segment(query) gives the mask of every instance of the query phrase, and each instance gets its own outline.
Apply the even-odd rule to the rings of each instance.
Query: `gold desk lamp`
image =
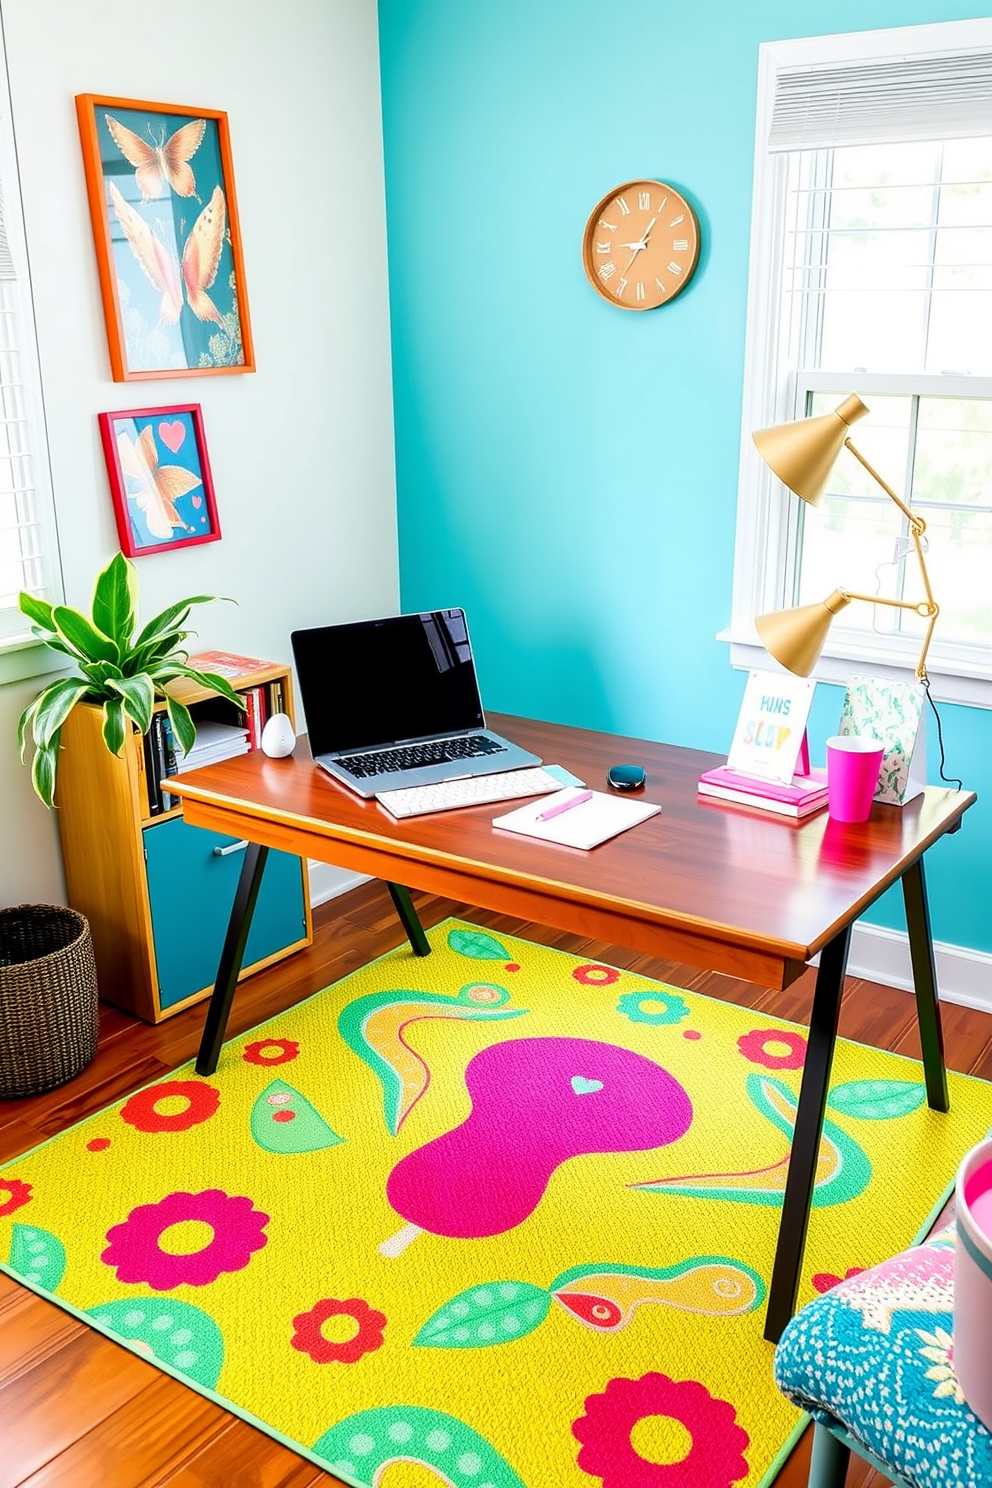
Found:
[[[767,465],[793,492],[812,506],[820,505],[831,469],[842,448],[849,450],[907,518],[927,599],[917,603],[835,589],[824,601],[758,617],[754,624],[767,651],[787,669],[800,676],[808,676],[818,659],[834,616],[854,600],[912,611],[928,621],[916,669],[917,679],[927,682],[925,661],[938,611],[929,583],[922,540],[926,522],[911,511],[860,453],[849,438],[850,426],[869,411],[859,397],[852,394],[832,413],[775,426],[753,433],[754,442]]]

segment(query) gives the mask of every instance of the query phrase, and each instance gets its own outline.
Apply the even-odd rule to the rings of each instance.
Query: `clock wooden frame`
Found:
[[[667,183],[651,179],[627,181],[603,196],[588,218],[582,242],[582,262],[588,280],[603,299],[623,310],[640,311],[661,308],[683,291],[695,272],[699,257],[700,233],[696,214],[683,194]],[[619,234],[629,232],[631,241],[620,243]]]

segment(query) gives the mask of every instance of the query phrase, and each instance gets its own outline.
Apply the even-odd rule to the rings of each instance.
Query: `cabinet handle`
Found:
[[[248,840],[241,840],[223,847],[219,846],[215,846],[212,850],[213,855],[221,857],[244,851],[248,845]]]

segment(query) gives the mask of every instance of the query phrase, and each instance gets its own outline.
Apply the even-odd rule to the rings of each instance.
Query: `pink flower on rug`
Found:
[[[215,1087],[200,1081],[170,1080],[147,1088],[130,1097],[120,1109],[121,1118],[137,1130],[146,1133],[157,1133],[185,1131],[211,1118],[217,1110],[220,1102],[220,1092]],[[164,1100],[184,1099],[187,1104],[181,1110],[165,1113],[156,1109]]]
[[[808,1042],[802,1034],[790,1030],[770,1029],[756,1029],[738,1038],[738,1049],[749,1061],[769,1069],[780,1069],[797,1070],[803,1067]],[[768,1045],[785,1045],[788,1052],[769,1052]]]
[[[619,979],[620,972],[614,968],[599,964],[589,963],[576,967],[572,973],[573,978],[581,984],[592,986],[610,986]]]
[[[174,1192],[157,1203],[134,1207],[125,1221],[112,1227],[105,1236],[109,1244],[100,1257],[105,1264],[116,1269],[119,1282],[146,1284],[156,1291],[166,1291],[181,1285],[203,1286],[214,1282],[220,1274],[244,1269],[254,1252],[265,1246],[268,1237],[262,1232],[270,1216],[256,1209],[249,1197],[229,1196],[216,1188],[198,1193]],[[214,1233],[204,1245],[189,1253],[176,1253],[162,1246],[161,1238],[169,1228],[194,1221],[207,1225]]]
[[[291,1040],[263,1039],[251,1043],[245,1046],[242,1057],[244,1061],[263,1066],[274,1066],[295,1060],[299,1053],[299,1042]]]
[[[743,1454],[749,1443],[749,1436],[736,1422],[734,1406],[711,1395],[702,1384],[695,1381],[676,1382],[662,1373],[649,1373],[637,1379],[613,1378],[604,1393],[587,1397],[584,1403],[586,1414],[571,1424],[574,1437],[583,1444],[576,1464],[590,1476],[602,1479],[602,1488],[709,1488],[728,1488],[748,1476],[749,1466]],[[645,1459],[636,1452],[630,1439],[638,1422],[648,1416],[666,1416],[680,1423],[692,1438],[689,1452],[676,1462],[660,1463]]]
[[[814,1288],[818,1293],[823,1294],[842,1282],[863,1273],[866,1268],[852,1267],[847,1270],[844,1277],[831,1273],[817,1273],[812,1276],[811,1281]]]
[[[0,1216],[11,1214],[22,1207],[30,1201],[32,1190],[31,1185],[16,1179],[0,1179]]]
[[[347,1300],[323,1299],[307,1312],[299,1314],[293,1319],[294,1333],[291,1343],[293,1348],[305,1353],[316,1363],[333,1362],[354,1363],[365,1354],[377,1350],[382,1344],[386,1318],[384,1314],[372,1308],[362,1299],[352,1298]],[[344,1342],[333,1342],[324,1336],[321,1325],[332,1316],[350,1316],[357,1325],[357,1332]]]

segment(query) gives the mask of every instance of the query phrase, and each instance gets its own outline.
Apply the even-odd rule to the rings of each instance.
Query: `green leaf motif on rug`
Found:
[[[455,928],[450,931],[447,938],[447,944],[452,951],[472,959],[511,961],[512,957],[507,949],[498,939],[484,932]]]
[[[864,1080],[849,1082],[839,1086],[829,1094],[828,1107],[845,1115],[866,1120],[887,1120],[904,1116],[919,1108],[925,1100],[925,1087],[922,1083],[884,1080]]]
[[[316,1151],[339,1144],[346,1140],[334,1131],[299,1090],[278,1079],[272,1081],[255,1100],[251,1114],[251,1133],[256,1143],[265,1150],[278,1155],[296,1154]]]
[[[28,1281],[35,1283],[54,1293],[63,1277],[66,1267],[66,1253],[62,1242],[53,1234],[46,1230],[14,1222],[12,1229],[12,1238],[8,1266]]]
[[[473,1428],[446,1412],[410,1405],[390,1405],[355,1413],[325,1432],[314,1444],[313,1451],[326,1460],[330,1468],[370,1484],[381,1482],[386,1467],[393,1462],[410,1462],[430,1468],[447,1483],[475,1483],[493,1488],[528,1488],[524,1482],[501,1454]]]
[[[141,1353],[150,1353],[158,1361],[175,1369],[199,1385],[212,1389],[217,1383],[224,1361],[224,1341],[219,1327],[205,1311],[195,1305],[172,1298],[140,1296],[103,1303],[88,1309],[88,1315],[104,1324],[124,1342]]]
[[[446,1348],[478,1348],[506,1342],[527,1335],[540,1325],[548,1313],[552,1299],[547,1290],[526,1282],[502,1281],[473,1287],[453,1298],[426,1322],[411,1342],[413,1346]]]

